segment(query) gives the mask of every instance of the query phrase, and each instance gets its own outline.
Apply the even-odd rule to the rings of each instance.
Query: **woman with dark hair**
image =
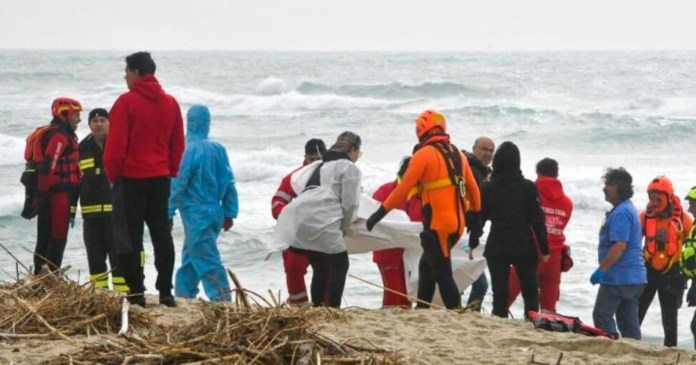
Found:
[[[286,206],[279,218],[279,225],[292,227],[289,231],[281,232],[282,241],[290,244],[289,250],[299,253],[306,253],[313,270],[313,274],[310,291],[312,304],[316,306],[324,305],[338,308],[340,306],[349,264],[347,249],[343,238],[356,216],[361,188],[361,173],[355,163],[361,155],[361,138],[352,132],[343,132],[338,137],[336,142],[322,157],[322,162],[318,161],[294,173],[292,179],[295,191],[303,191]]]
[[[538,281],[537,276],[538,252],[540,251],[544,262],[550,257],[544,215],[540,205],[539,195],[536,186],[532,181],[525,179],[520,170],[520,151],[514,143],[507,141],[500,145],[493,158],[493,172],[490,182],[482,188],[482,220],[491,220],[491,228],[484,251],[491,277],[493,296],[493,315],[506,318],[508,314],[509,279],[510,265],[514,266],[517,272],[524,301],[525,317],[529,311],[539,311]]]

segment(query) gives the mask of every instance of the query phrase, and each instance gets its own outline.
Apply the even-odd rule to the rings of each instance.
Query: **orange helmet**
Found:
[[[446,120],[443,114],[437,111],[433,110],[426,110],[419,115],[415,122],[416,128],[416,133],[418,138],[420,138],[436,126],[442,128],[443,132],[446,131]]]
[[[660,192],[665,193],[670,198],[674,193],[673,185],[670,179],[663,175],[659,175],[652,180],[649,184],[647,190],[649,192]]]
[[[69,98],[61,97],[55,99],[52,104],[51,111],[52,109],[52,116],[64,122],[68,120],[69,116],[75,112],[78,112],[82,110],[82,106],[77,100]]]

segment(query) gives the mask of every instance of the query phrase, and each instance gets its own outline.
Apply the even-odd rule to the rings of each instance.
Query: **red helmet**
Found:
[[[77,112],[82,111],[82,107],[80,103],[76,100],[71,98],[60,97],[55,99],[52,104],[51,108],[53,117],[65,122],[73,113]]]
[[[415,122],[416,128],[416,134],[419,139],[428,132],[435,127],[441,127],[444,133],[446,130],[446,120],[443,114],[437,111],[433,110],[426,110],[419,115]]]
[[[649,184],[647,189],[648,193],[651,192],[660,192],[665,193],[670,198],[674,193],[673,185],[670,179],[663,175],[659,175],[652,180]]]

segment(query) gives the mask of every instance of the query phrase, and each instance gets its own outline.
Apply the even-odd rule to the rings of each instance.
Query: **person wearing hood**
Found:
[[[114,248],[121,255],[120,260],[124,268],[124,276],[130,293],[128,297],[131,302],[144,307],[146,303],[144,295],[144,252],[143,245],[144,223],[148,226],[152,240],[157,272],[156,288],[159,292],[160,304],[173,307],[176,303],[172,294],[172,281],[175,257],[174,247],[168,220],[168,201],[170,190],[170,178],[177,176],[184,147],[183,121],[180,108],[175,98],[164,91],[154,75],[156,66],[148,52],[137,52],[126,57],[125,80],[129,90],[116,100],[110,111],[110,122],[104,155],[104,168],[113,192]]]
[[[420,235],[423,252],[419,263],[418,290],[418,300],[417,308],[429,308],[437,286],[446,309],[461,308],[461,294],[453,276],[451,257],[451,250],[461,237],[466,227],[470,228],[469,244],[472,249],[477,247],[482,231],[479,213],[481,205],[479,189],[471,169],[463,153],[450,142],[450,136],[446,133],[447,123],[443,114],[434,110],[425,110],[415,120],[415,131],[419,141],[400,184],[389,195],[381,206],[367,220],[366,227],[369,232],[391,210],[403,205],[414,195],[420,196],[422,207],[423,229]],[[468,209],[472,214],[470,220],[464,217]]]
[[[360,137],[354,133],[347,131],[339,135],[335,144],[322,156],[322,160],[309,165],[293,174],[292,178],[295,191],[303,191],[284,208],[278,220],[280,225],[287,225],[293,228],[283,236],[281,240],[289,244],[289,251],[306,254],[313,271],[310,289],[312,305],[319,306],[340,307],[349,265],[349,259],[344,238],[356,217],[360,197],[362,173],[355,163],[362,154]]]
[[[463,151],[466,157],[478,184],[479,190],[482,190],[483,186],[489,181],[492,170],[490,166],[495,148],[495,144],[491,138],[484,136],[480,136],[475,140],[471,153]],[[470,293],[467,302],[467,306],[473,306],[475,310],[480,311],[482,303],[488,289],[488,280],[484,271],[471,285]]]
[[[231,301],[231,293],[226,271],[222,263],[216,242],[221,230],[230,231],[238,214],[238,198],[234,176],[225,147],[208,138],[210,126],[210,113],[208,107],[201,105],[193,105],[187,112],[187,123],[186,146],[178,177],[172,181],[171,193],[169,201],[169,220],[173,220],[177,208],[180,212],[185,234],[181,265],[176,274],[175,293],[177,297],[188,298],[195,298],[198,293],[198,286],[201,281],[205,292],[211,301]]]
[[[27,170],[23,175],[36,171],[35,175],[38,198],[33,208],[38,216],[37,227],[37,240],[34,252],[34,274],[38,275],[45,264],[50,271],[61,268],[69,227],[73,226],[81,174],[79,167],[79,150],[77,137],[75,131],[80,121],[81,104],[76,100],[68,98],[56,98],[52,104],[52,120],[48,126],[36,130],[32,136],[37,135],[35,143],[28,144],[25,154],[28,159]],[[37,164],[30,170],[31,163]]]
[[[544,158],[537,163],[536,168],[537,177],[535,184],[539,192],[542,209],[544,213],[550,254],[549,260],[540,262],[537,270],[539,285],[540,308],[545,311],[556,312],[556,304],[560,297],[560,288],[562,265],[562,257],[565,246],[565,237],[563,232],[572,214],[573,208],[573,203],[564,193],[562,184],[558,178],[558,162],[550,158]],[[519,279],[515,269],[513,268],[510,275],[510,291],[509,304],[512,304],[520,292]]]
[[[520,151],[514,143],[507,141],[501,144],[493,157],[493,172],[490,182],[483,188],[482,222],[491,220],[491,228],[484,251],[491,277],[493,296],[493,315],[508,318],[509,286],[510,267],[514,266],[518,275],[524,302],[525,318],[529,311],[539,311],[539,289],[537,276],[538,256],[540,250],[543,262],[548,262],[550,254],[544,215],[541,205],[537,188],[533,182],[524,178],[520,169]]]

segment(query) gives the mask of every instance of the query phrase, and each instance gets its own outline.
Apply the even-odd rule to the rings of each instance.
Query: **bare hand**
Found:
[[[223,220],[223,222],[222,226],[223,230],[227,232],[228,231],[233,227],[234,223],[233,218],[229,217],[225,217]]]
[[[474,259],[473,250],[469,250],[468,256],[469,254],[469,259],[472,260]]]
[[[548,262],[550,258],[550,254],[546,254],[548,255],[544,255],[543,254],[542,259],[544,262]]]

